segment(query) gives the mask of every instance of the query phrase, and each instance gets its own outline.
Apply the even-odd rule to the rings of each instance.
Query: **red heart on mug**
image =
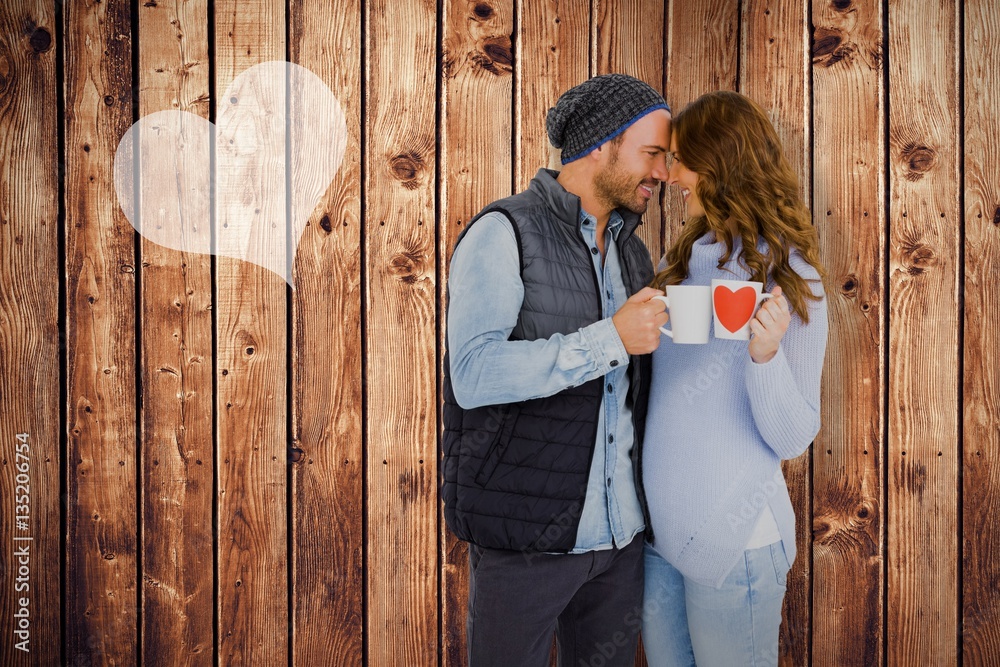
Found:
[[[756,302],[756,293],[753,287],[747,286],[741,288],[734,292],[722,284],[715,288],[713,296],[715,311],[719,321],[729,332],[735,333],[745,325],[751,318]]]

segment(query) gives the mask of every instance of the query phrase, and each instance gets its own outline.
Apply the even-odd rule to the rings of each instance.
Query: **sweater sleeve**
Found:
[[[823,296],[822,301],[808,301],[809,323],[805,324],[799,316],[794,314],[775,356],[766,363],[758,364],[747,356],[746,385],[756,426],[764,440],[781,459],[795,458],[805,451],[820,430],[820,384],[828,333],[827,302],[816,271],[793,252],[792,267],[809,282],[814,294]]]

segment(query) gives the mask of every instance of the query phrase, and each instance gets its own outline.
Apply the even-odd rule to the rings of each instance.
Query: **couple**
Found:
[[[774,128],[759,107],[737,92],[704,94],[675,116],[656,90],[629,75],[611,74],[592,78],[564,93],[547,115],[547,137],[561,152],[562,171],[540,170],[525,191],[487,206],[457,239],[448,286],[442,490],[447,524],[458,537],[469,542],[470,564],[467,639],[471,665],[546,666],[555,633],[561,666],[633,665],[639,631],[651,666],[776,665],[785,578],[795,556],[795,519],[779,462],[802,454],[819,430],[820,377],[826,341],[826,308],[815,232]],[[660,296],[667,284],[709,285],[715,278],[760,281],[771,294],[752,321],[750,342],[712,339],[706,345],[676,345],[657,330],[669,320]],[[687,221],[655,274],[648,251],[634,231],[663,181],[682,189]]]

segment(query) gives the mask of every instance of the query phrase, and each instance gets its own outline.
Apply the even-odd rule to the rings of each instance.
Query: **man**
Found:
[[[486,207],[458,238],[449,280],[448,345],[445,367],[443,496],[448,527],[470,545],[470,583],[467,631],[470,665],[547,665],[554,632],[562,665],[633,665],[641,614],[643,581],[642,532],[649,523],[638,468],[648,389],[649,354],[659,345],[659,329],[668,320],[658,291],[646,286],[653,275],[649,252],[634,231],[666,172],[671,112],[660,94],[642,81],[618,73],[595,77],[565,92],[548,114],[546,128],[552,145],[562,150],[562,172],[540,169],[527,190]]]

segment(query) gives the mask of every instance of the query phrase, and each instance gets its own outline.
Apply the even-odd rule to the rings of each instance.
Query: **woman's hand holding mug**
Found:
[[[752,335],[749,344],[749,353],[755,363],[765,363],[771,360],[777,352],[780,342],[787,330],[791,319],[789,305],[786,298],[782,296],[782,289],[777,285],[772,293],[773,298],[767,300],[758,310],[756,315],[750,322],[750,330]]]

